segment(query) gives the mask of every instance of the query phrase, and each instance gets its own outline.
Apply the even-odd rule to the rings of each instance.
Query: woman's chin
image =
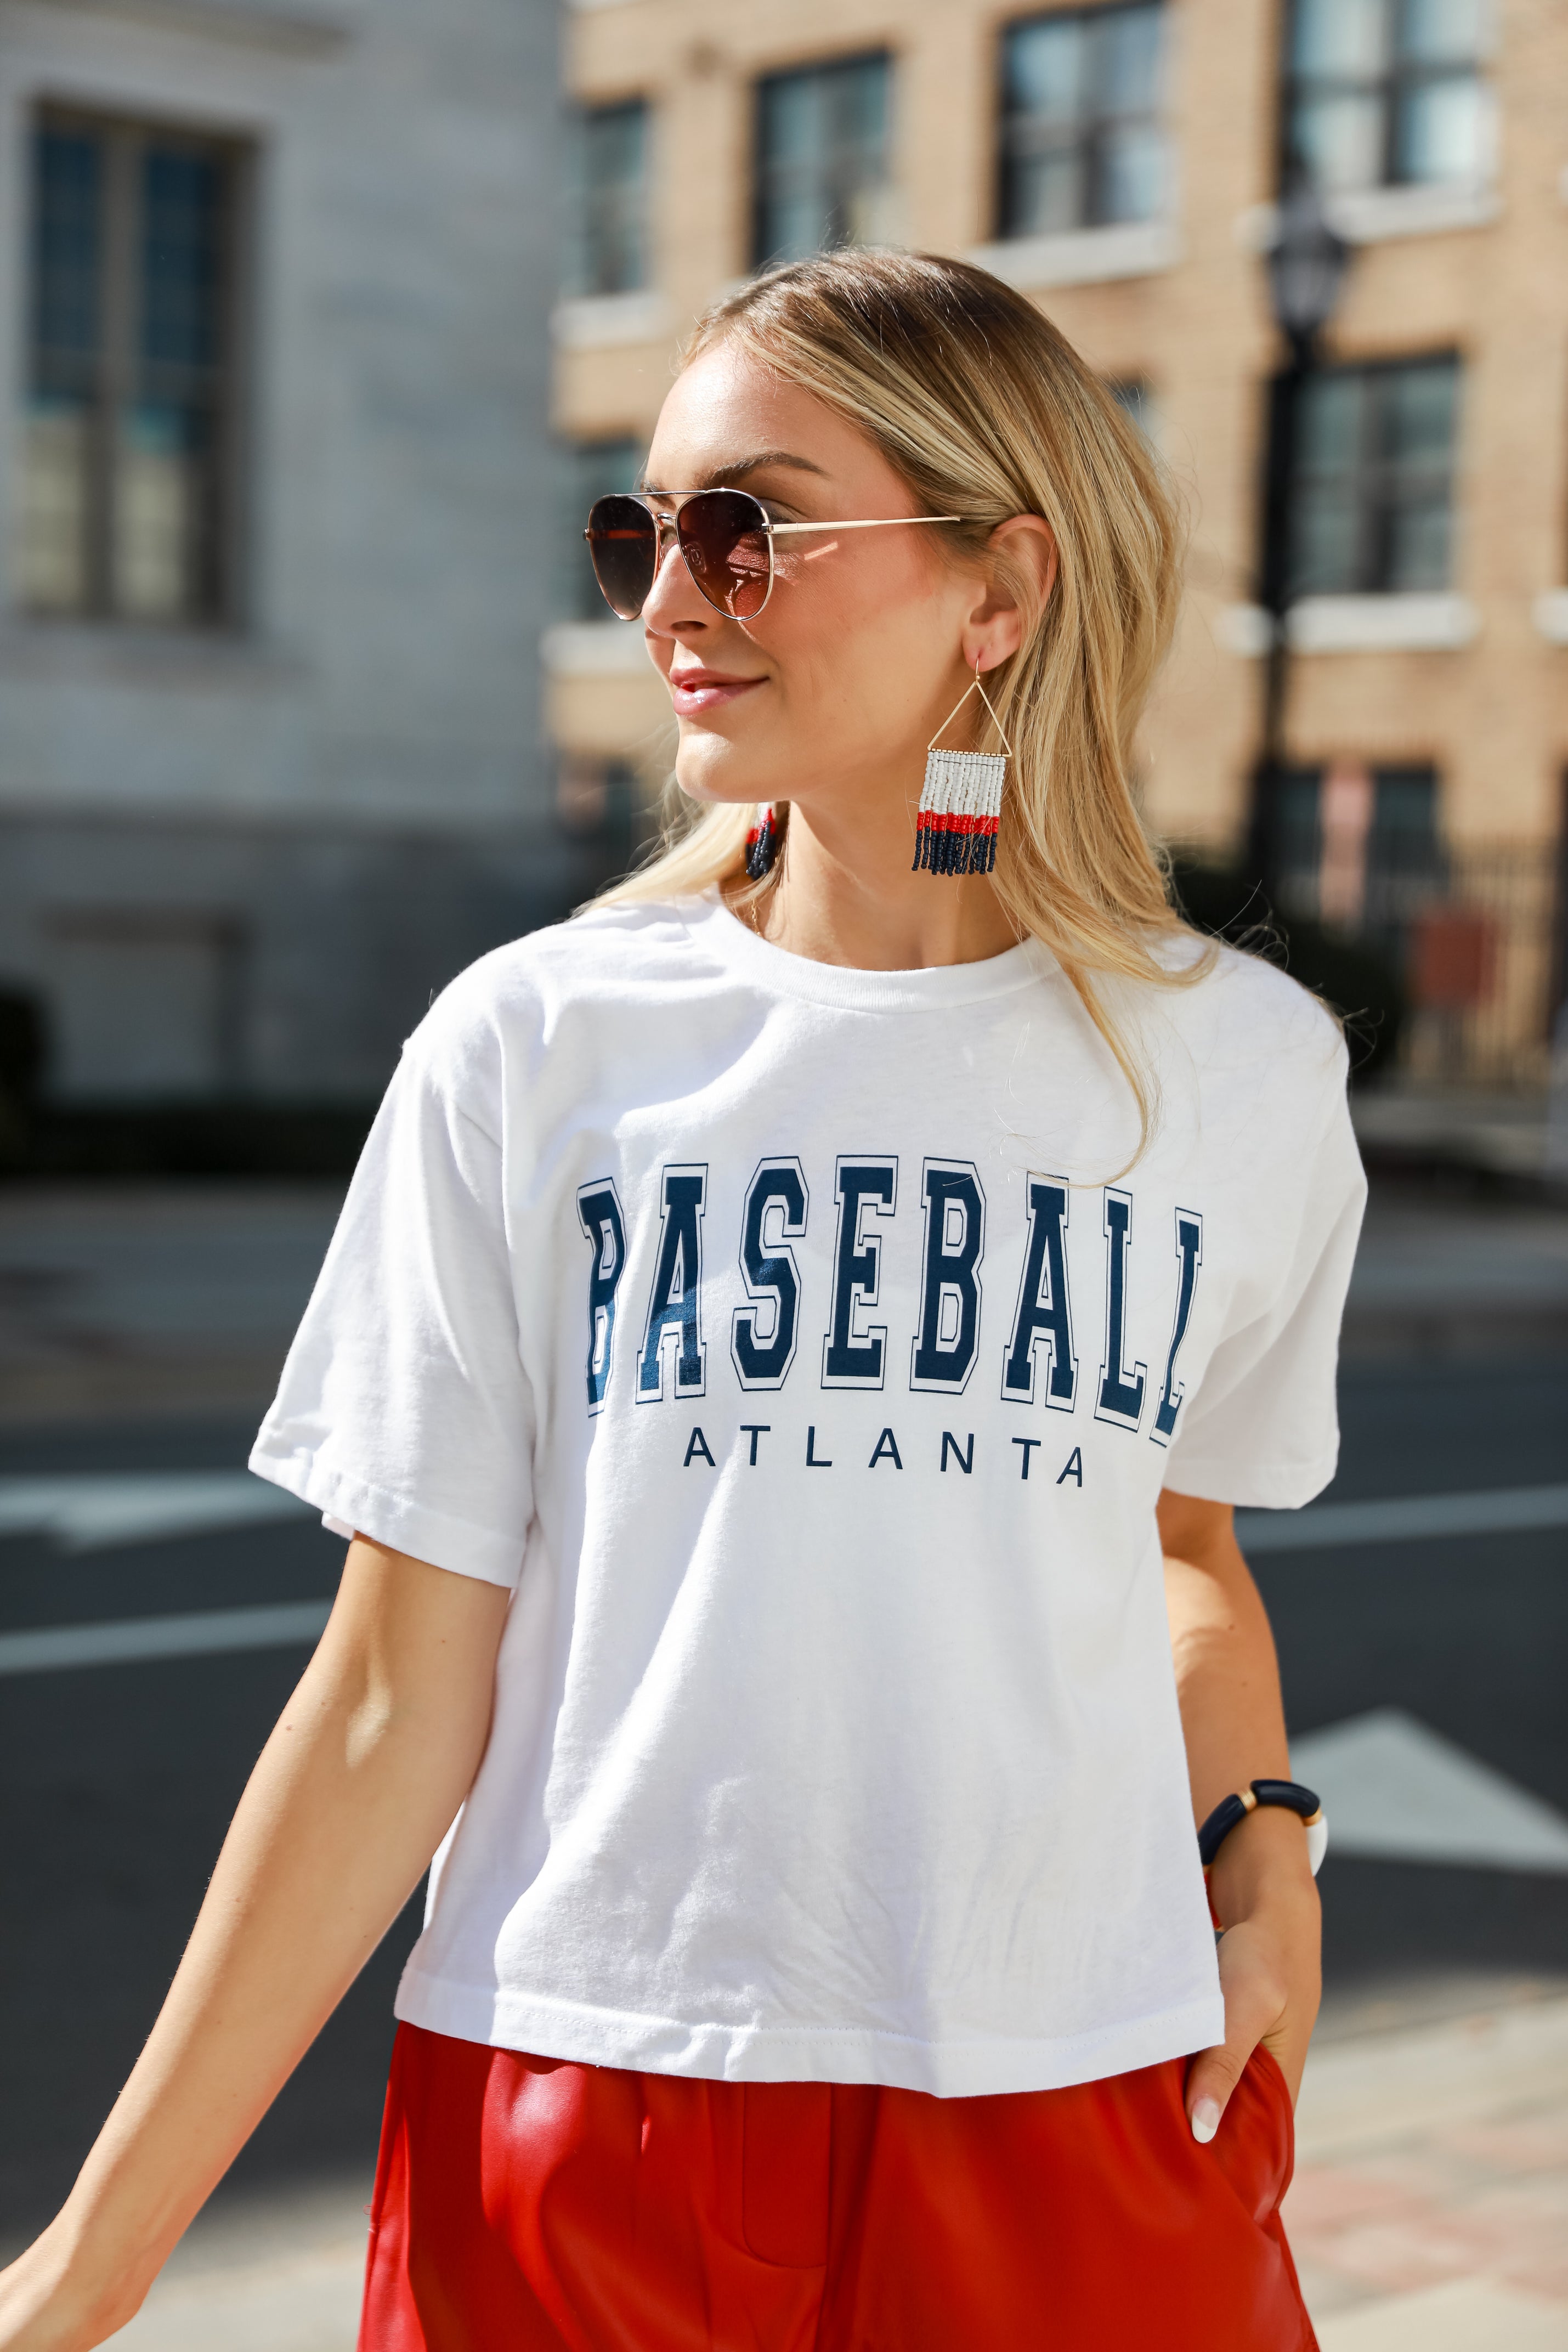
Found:
[[[777,796],[779,789],[762,763],[739,752],[735,746],[704,733],[695,737],[684,729],[675,761],[675,779],[682,791],[698,803],[720,804],[766,801]]]

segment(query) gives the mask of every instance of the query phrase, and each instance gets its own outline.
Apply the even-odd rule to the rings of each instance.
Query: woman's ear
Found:
[[[993,669],[1018,651],[1048,602],[1057,576],[1059,559],[1055,535],[1041,517],[1019,513],[998,524],[988,537],[988,550],[994,559],[989,580],[968,616],[964,636],[964,658],[968,668]]]

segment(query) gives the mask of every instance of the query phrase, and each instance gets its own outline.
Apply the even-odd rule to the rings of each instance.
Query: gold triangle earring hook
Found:
[[[1002,728],[1001,723],[982,686],[980,666],[977,657],[974,678],[928,743],[928,752],[935,749],[942,733],[946,731],[971,695],[977,691],[1001,740],[1006,755],[1011,757],[1011,746]]]

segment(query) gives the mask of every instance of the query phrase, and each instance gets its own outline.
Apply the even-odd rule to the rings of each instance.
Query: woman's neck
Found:
[[[810,961],[871,971],[926,969],[988,960],[1017,944],[1019,936],[986,877],[953,877],[910,870],[912,848],[902,828],[854,826],[827,841],[798,803],[789,812],[779,877],[772,891],[747,909],[748,920],[770,942]]]

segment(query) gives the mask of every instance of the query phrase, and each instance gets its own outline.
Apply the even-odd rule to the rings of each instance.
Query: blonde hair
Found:
[[[944,257],[855,248],[776,268],[710,307],[694,328],[682,364],[721,340],[735,343],[849,419],[875,445],[927,513],[962,513],[966,523],[935,536],[960,560],[984,557],[994,527],[1020,511],[1042,516],[1057,538],[1059,573],[1042,610],[1030,579],[999,549],[988,559],[1019,599],[1036,603],[1022,648],[986,681],[1012,748],[993,884],[1020,935],[1032,934],[1053,953],[1128,1080],[1138,1106],[1141,1153],[1155,1117],[1149,1081],[1094,982],[1102,975],[1164,988],[1196,979],[1209,957],[1170,953],[1186,929],[1167,900],[1164,870],[1136,811],[1129,777],[1135,729],[1174,630],[1180,596],[1181,534],[1176,509],[1145,439],[1051,322],[1026,299],[981,268]],[[624,903],[687,895],[717,886],[735,902],[747,896],[743,848],[756,809],[731,803],[674,817],[658,856],[598,902]]]

